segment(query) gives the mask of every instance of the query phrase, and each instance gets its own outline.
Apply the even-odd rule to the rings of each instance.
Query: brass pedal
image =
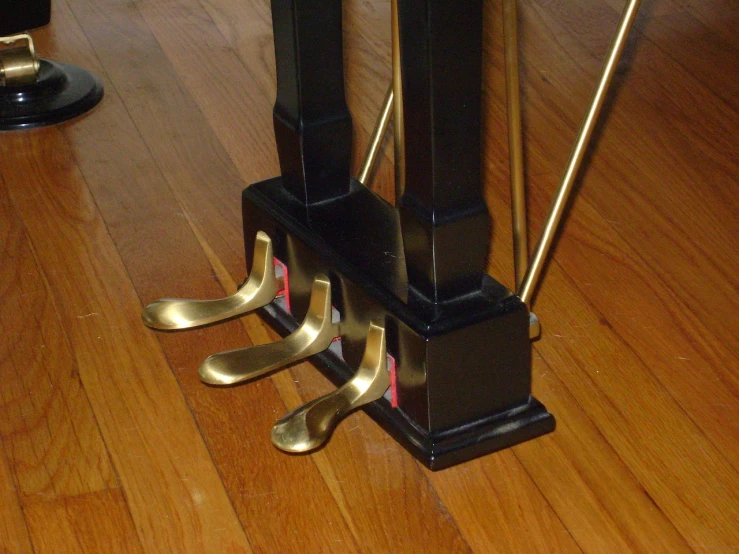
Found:
[[[273,258],[274,257],[271,239],[266,233],[259,231],[256,236],[252,270],[246,282],[232,295],[225,298],[214,300],[164,299],[156,301],[145,308],[142,314],[143,321],[149,327],[160,330],[179,330],[192,328],[228,319],[267,305],[274,299],[279,289],[279,282],[275,275]]]
[[[390,386],[390,379],[387,364],[385,328],[371,322],[363,357],[359,368],[353,377],[340,388],[301,407],[287,414],[276,423],[272,430],[271,436],[273,444],[284,451],[296,453],[308,452],[319,447],[326,442],[339,422],[350,412],[382,397]]]
[[[218,353],[210,356],[200,365],[199,374],[202,381],[212,385],[230,385],[253,379],[266,373],[300,360],[327,349],[334,338],[339,335],[338,325],[332,322],[331,283],[326,275],[318,275],[313,282],[308,312],[304,320],[298,328],[286,338],[271,344],[261,345]]]

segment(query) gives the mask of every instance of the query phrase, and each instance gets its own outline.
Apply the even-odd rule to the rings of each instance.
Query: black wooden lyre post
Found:
[[[466,0],[462,2],[398,0],[403,91],[405,143],[405,186],[399,203],[410,284],[433,301],[446,301],[479,289],[489,249],[489,215],[482,196],[480,147],[482,37],[482,0]]]
[[[341,0],[302,1],[286,0],[272,0],[272,12],[275,41],[277,80],[277,97],[274,109],[274,128],[284,185],[298,199],[307,205],[346,194],[349,188],[352,139],[352,120],[345,101],[342,44],[342,11]]]

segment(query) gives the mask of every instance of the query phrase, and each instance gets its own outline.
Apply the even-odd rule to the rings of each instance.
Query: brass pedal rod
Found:
[[[573,187],[611,83],[637,13],[642,0],[628,0],[588,108],[582,122],[562,178],[553,200],[540,237],[537,243],[518,292],[519,297],[526,305],[530,305],[537,284]]]
[[[376,163],[386,131],[393,113],[393,97],[394,99],[393,85],[391,84],[387,92],[367,149],[358,174],[357,179],[360,183],[367,185]]]
[[[369,329],[365,350],[360,366],[353,377],[337,390],[310,402],[286,415],[277,422],[273,428],[271,436],[273,444],[284,451],[296,453],[308,452],[321,446],[329,439],[333,431],[340,421],[353,410],[381,398],[390,386],[390,380],[387,364],[385,329],[371,322]]]
[[[517,0],[503,0],[503,9],[507,108],[511,201],[514,256],[514,266],[516,287],[520,286],[527,267],[528,259],[527,223],[523,156],[519,70],[518,37]]]
[[[404,131],[402,93],[399,23],[397,0],[392,0],[391,5],[392,19],[391,23],[392,43],[392,80],[385,97],[359,171],[357,177],[358,182],[366,185],[373,170],[387,129],[392,118],[394,123],[396,200],[396,204],[398,203],[404,187],[405,167]]]

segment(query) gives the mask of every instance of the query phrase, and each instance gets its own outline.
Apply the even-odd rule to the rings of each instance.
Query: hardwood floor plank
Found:
[[[633,189],[640,175],[622,172],[623,160],[612,160],[611,152],[623,150],[622,145],[613,142],[627,132],[622,128],[604,133],[603,140],[611,143],[608,149],[599,149],[597,160],[588,170],[587,181],[577,202],[589,215],[581,226],[568,225],[567,234],[579,237],[579,255],[562,254],[576,264],[575,272],[587,285],[592,301],[609,319],[635,350],[649,365],[662,382],[690,412],[693,418],[737,468],[736,425],[716,423],[736,418],[727,417],[727,407],[735,405],[737,394],[736,357],[723,341],[714,337],[718,320],[692,313],[695,301],[685,299],[703,295],[702,276],[709,268],[683,264],[683,255],[678,254],[657,268],[642,259],[642,247],[632,245],[636,240],[629,237],[635,221],[644,226],[643,235],[653,235],[655,221],[670,235],[672,229],[686,226],[682,217],[679,225],[653,213],[640,215],[623,213],[634,209],[634,202],[622,203],[620,215],[595,216],[595,211],[604,205],[597,197],[614,196],[612,191]],[[719,232],[731,234],[732,202],[726,196],[729,190],[725,186],[732,178],[723,177],[710,184],[708,178],[702,194],[712,199],[710,208],[705,199],[696,200],[696,194],[684,205],[698,207],[704,213],[702,221],[714,218],[710,213],[722,205],[729,228]],[[536,229],[543,215],[550,192],[531,186],[532,217]],[[695,178],[669,180],[670,188],[664,191],[664,197],[681,197],[694,188]],[[674,172],[693,172],[699,162],[693,155],[671,164]],[[545,141],[533,139],[537,149],[551,148],[554,125],[550,125],[537,136],[549,138]],[[616,273],[611,266],[600,266],[589,262],[595,256],[630,268]],[[538,184],[554,183],[558,175],[539,168],[536,177]],[[680,278],[680,283],[691,283],[685,292],[675,291],[671,285],[675,280],[673,273],[689,274],[691,279]],[[674,372],[674,362],[686,359],[695,367],[692,371]],[[725,176],[732,173],[728,149],[724,149]],[[535,111],[547,110],[543,95],[537,98]],[[720,241],[713,252],[727,248],[729,244]],[[593,249],[592,240],[608,242]],[[729,263],[730,255],[726,252],[721,263]],[[644,143],[642,153],[655,149]],[[657,343],[665,345],[664,352],[653,347]],[[730,277],[723,286],[730,289],[733,285]],[[657,89],[652,89],[651,97],[661,96]],[[710,154],[715,158],[721,154],[718,148]],[[727,329],[724,325],[720,334],[725,337]],[[716,117],[708,109],[706,118]],[[651,211],[660,210],[659,205],[652,205]],[[556,147],[559,152],[564,151],[564,144]],[[642,321],[641,325],[635,328],[633,321]],[[574,124],[559,122],[556,127]]]
[[[163,2],[131,2],[151,30],[150,32],[166,55],[181,81],[204,116],[213,125],[214,132],[233,161],[244,181],[249,183],[270,178],[279,173],[272,123],[272,99],[265,96],[259,86],[260,81],[251,74],[228,44],[198,2],[190,1],[182,2],[167,0]],[[190,71],[194,67],[199,67],[200,71]]]
[[[631,493],[643,498],[640,503],[646,511],[654,501],[694,549],[702,545],[725,546],[736,540],[727,519],[721,525],[705,524],[714,517],[707,514],[714,509],[709,503],[701,505],[701,496],[710,490],[722,497],[727,486],[732,492],[727,495],[731,499],[736,498],[737,477],[735,469],[727,465],[725,456],[734,457],[736,450],[734,445],[735,433],[728,422],[733,420],[729,406],[715,406],[713,392],[735,407],[735,392],[736,364],[731,362],[732,354],[724,348],[715,349],[718,343],[709,330],[701,333],[702,340],[698,340],[682,331],[679,336],[666,338],[661,336],[660,329],[642,331],[642,324],[635,325],[634,319],[637,315],[649,322],[666,320],[660,301],[675,305],[674,293],[669,286],[660,281],[661,273],[640,261],[633,263],[634,251],[604,219],[593,211],[589,198],[584,195],[573,203],[568,222],[555,253],[557,262],[551,263],[538,299],[533,308],[543,321],[544,337],[535,347],[584,409],[606,441],[611,444],[616,455],[624,460],[628,472],[633,472],[636,487]],[[574,132],[574,122],[550,127],[536,138],[530,125],[529,132],[534,142],[528,156],[535,162],[529,169],[537,183],[549,177],[553,184],[559,172],[544,173],[547,167],[557,163],[545,154],[551,142],[563,142],[556,151],[566,153],[562,129],[569,128]],[[584,374],[590,374],[588,369],[602,373],[604,368],[618,368],[619,385],[609,384],[602,387],[609,395],[621,388],[620,399],[615,401],[601,413],[588,398],[593,395],[585,391],[593,384],[583,385]],[[575,288],[558,277],[555,283],[552,274],[561,272],[558,266],[568,272],[576,282],[586,284],[578,293],[582,295],[583,309],[588,303],[600,307],[608,326],[584,321],[577,308],[563,300],[570,295],[564,291]],[[619,427],[624,438],[630,425],[615,424],[613,411],[619,416],[645,420],[632,423],[639,432],[646,430],[652,438],[642,437],[647,450],[627,455],[615,437],[610,435],[614,427]],[[510,217],[507,211],[499,207],[508,203],[507,192],[501,183],[505,183],[505,174],[499,175],[495,161],[487,165],[492,172],[486,182],[495,183],[489,191],[495,191],[495,197],[490,199],[494,218],[504,230],[508,228]],[[615,259],[620,260],[618,268],[593,252],[578,251],[577,256],[569,245],[576,240],[606,241],[621,250]],[[701,353],[700,370],[675,370],[675,350],[684,339]],[[532,229],[538,229],[551,193],[536,185],[529,189],[532,194],[530,212]],[[700,330],[701,324],[684,303],[671,308],[670,322],[659,326],[672,325],[671,331],[679,331],[681,325]],[[646,486],[647,501],[639,490],[642,483],[654,483],[656,468],[644,471],[643,462],[656,459],[668,466],[661,469],[663,475],[673,475],[663,485],[658,496],[652,487]],[[534,118],[534,127],[542,117],[542,113],[560,115],[560,105],[544,99],[544,94],[539,94],[533,107],[534,113],[527,118],[527,124]],[[637,357],[633,362],[642,368],[635,371],[621,362],[616,363],[610,358],[617,350],[625,354],[630,350],[638,352],[651,363],[646,367]],[[654,391],[654,395],[645,395],[638,399],[650,381],[649,371],[657,358],[662,361],[656,372],[665,382],[671,395],[678,394],[679,405],[666,393],[663,385],[655,381],[646,389]],[[705,458],[684,463],[685,453],[668,455],[669,448],[682,448],[686,441],[696,440],[702,445],[690,450],[690,455]],[[510,273],[510,246],[504,241],[497,246],[505,251],[496,260],[506,260],[505,266],[493,270],[493,275]],[[487,125],[495,130],[505,129],[505,117],[499,108]],[[655,430],[654,425],[685,429],[679,440],[670,439],[669,434]],[[610,331],[611,314],[629,343],[614,349],[614,345],[624,338]],[[565,521],[569,521],[549,486],[544,488],[548,497]],[[676,477],[683,471],[692,471],[691,464],[697,467],[704,467],[708,475]],[[544,317],[541,306],[545,295],[551,303],[555,297],[558,309],[553,309]],[[715,442],[706,449],[706,439],[692,421],[699,420]],[[562,323],[563,310],[572,319],[567,333],[551,325]],[[540,87],[550,87],[553,62],[540,68],[550,84]],[[566,364],[559,355],[569,347],[574,356]],[[616,137],[630,137],[626,128],[621,126],[618,131],[609,131]],[[705,481],[685,492],[682,483],[695,483],[694,477]],[[729,510],[734,518],[735,501],[727,499],[724,508]],[[634,519],[628,525],[618,524],[634,537]],[[586,356],[590,359],[586,363],[582,357],[590,349],[604,349],[599,355],[594,352]],[[626,385],[624,381],[637,377],[647,383]],[[665,417],[676,417],[686,423],[665,423]],[[665,399],[670,406],[655,407],[655,399]],[[619,514],[617,498],[610,498],[615,514]],[[691,496],[682,500],[670,496],[676,492]],[[669,483],[679,481],[681,486],[671,492]],[[624,296],[630,288],[635,289],[638,283],[641,287],[630,296]],[[688,168],[696,167],[695,162],[689,160],[682,165]],[[644,281],[659,292],[652,298],[654,291],[644,287]],[[548,322],[557,313],[561,314],[558,322]],[[705,462],[718,464],[708,469],[701,465]],[[652,221],[644,217],[639,223],[646,226]],[[592,377],[598,382],[604,378],[595,372]],[[542,481],[532,467],[532,473],[538,483]],[[708,371],[708,377],[701,380],[701,371]],[[638,182],[632,175],[624,183]],[[635,273],[631,263],[642,268]],[[722,360],[730,365],[722,368],[720,364]],[[535,394],[540,394],[535,379]],[[505,149],[504,144],[498,144],[497,149]],[[589,181],[593,173],[592,168],[588,173]],[[663,463],[659,452],[667,458]],[[561,433],[561,424],[555,434]],[[570,456],[582,457],[576,452]],[[526,450],[527,445],[516,450]],[[498,104],[502,103],[498,92]],[[621,316],[625,311],[629,317]],[[652,454],[646,453],[654,447]],[[599,218],[599,224],[592,218]],[[601,406],[607,405],[602,399]]]
[[[657,535],[663,544],[675,544],[667,551],[680,551],[680,540],[670,528],[674,526],[693,548],[726,548],[736,542],[736,533],[729,521],[736,517],[739,480],[736,470],[728,464],[722,452],[709,442],[688,416],[614,331],[607,317],[596,311],[556,262],[549,265],[546,285],[534,307],[544,326],[544,337],[535,344],[535,350],[552,369],[555,380],[545,372],[535,372],[534,391],[558,417],[558,427],[553,437],[516,447],[515,451],[567,525],[572,520],[566,510],[571,509],[557,491],[556,481],[542,479],[550,469],[545,465],[551,450],[537,458],[527,457],[527,451],[545,448],[545,443],[554,440],[563,442],[566,458],[582,472],[589,487],[595,487],[599,504],[605,503],[632,546],[643,545],[643,539],[632,541],[643,521],[637,512],[657,519],[649,528],[663,530]],[[581,441],[588,433],[594,440],[600,436],[601,448],[596,448],[592,442],[574,446],[563,425],[571,426]],[[604,475],[619,475],[617,494],[604,495],[600,487],[607,486]],[[542,385],[561,381],[565,387],[552,397]],[[568,419],[582,409],[595,427],[587,421],[574,422]],[[577,493],[575,503],[583,502],[588,498]],[[579,218],[579,210],[573,209],[569,218]],[[595,454],[605,458],[594,462],[590,457]],[[562,472],[564,459],[554,466]],[[664,513],[650,513],[654,508],[651,503]],[[576,534],[580,547],[587,548]],[[622,502],[626,502],[631,513],[624,509]],[[563,235],[562,242],[569,240],[569,235]],[[581,515],[575,521],[584,522]],[[561,316],[566,313],[568,323]],[[612,448],[615,456],[607,452]]]
[[[588,303],[558,282],[556,299],[542,293],[537,305],[537,314],[546,320],[565,308],[571,316],[567,320],[548,325],[548,331],[556,341],[540,341],[536,349],[553,366],[570,391],[637,478],[644,483],[647,491],[694,548],[699,546],[726,548],[737,543],[737,533],[730,522],[735,519],[739,492],[739,480],[736,472],[686,415],[682,409],[651,375],[647,367],[616,337],[608,333],[594,334],[599,325],[607,327],[603,315],[593,311]],[[567,279],[554,264],[549,270],[550,281]],[[679,442],[673,435],[680,429]]]
[[[574,204],[583,213],[583,219],[567,221],[566,239],[557,244],[557,258],[567,270],[577,276],[580,290],[602,313],[606,314],[610,323],[648,365],[718,448],[737,469],[738,458],[736,417],[732,416],[738,393],[735,355],[705,325],[703,320],[692,313],[663,278],[663,270],[656,272],[641,259],[637,249],[632,248],[618,233],[619,226],[597,214],[591,203],[585,197],[578,197]],[[505,116],[500,105],[500,91],[490,91],[493,106],[486,113],[486,126],[493,130],[486,151],[492,153],[505,149],[505,137],[500,134],[505,127]],[[507,168],[499,164],[493,153],[485,158],[488,171],[486,179],[498,192],[499,199],[490,200],[493,211],[498,203],[508,204],[507,193],[499,184],[507,181]],[[530,214],[533,229],[538,229],[552,193],[539,186],[531,186],[530,191]],[[537,152],[547,149],[547,142],[540,137],[556,136],[555,129],[551,127],[527,143]],[[493,254],[497,262],[510,259],[511,253],[505,237]],[[543,168],[538,168],[534,178],[539,184],[555,183],[560,173],[542,173]],[[588,182],[597,181],[608,182],[610,178],[602,169],[591,167],[588,171]],[[495,217],[505,233],[509,234],[510,216],[505,210]],[[675,371],[675,362],[687,363],[686,371]],[[624,176],[619,186],[631,187],[629,176]],[[554,111],[543,102],[537,104],[536,109]],[[696,163],[687,159],[680,164],[689,168]],[[686,187],[673,182],[673,189]],[[545,277],[542,291],[548,287]],[[510,275],[510,269],[505,269],[504,276]]]
[[[642,31],[664,54],[672,59],[716,96],[735,109],[739,106],[739,85],[729,72],[722,69],[731,66],[739,56],[739,45],[733,44],[717,34],[713,28],[700,21],[689,11],[681,11],[657,17],[647,21]],[[739,23],[739,11],[735,8],[733,14],[726,12],[725,17],[735,28]],[[700,51],[690,46],[694,44],[701,44]]]
[[[114,2],[91,2],[75,0],[69,4],[75,19],[85,26],[90,43],[89,50],[95,54],[95,67],[108,76],[111,95],[109,113],[97,122],[83,121],[68,136],[119,249],[130,251],[141,251],[139,234],[167,242],[157,255],[148,256],[143,266],[148,281],[156,282],[157,276],[171,269],[181,256],[177,246],[193,235],[186,225],[178,225],[184,218],[183,211],[200,228],[209,243],[218,244],[222,262],[234,273],[243,276],[244,268],[243,233],[241,223],[240,194],[245,185],[211,128],[205,121],[202,114],[132,3],[122,6]],[[190,275],[176,272],[179,286],[168,294],[187,295]],[[265,148],[253,141],[247,148],[256,159],[265,159]],[[125,232],[119,230],[134,219],[136,227]],[[205,225],[210,220],[222,221],[220,226]],[[96,148],[101,140],[105,140],[98,155]],[[258,111],[247,108],[255,118]],[[126,152],[125,158],[118,155],[121,150]],[[173,191],[182,191],[173,198]]]
[[[140,539],[145,548],[170,551],[201,551],[208,548],[223,551],[249,551],[249,546],[178,387],[155,339],[140,326],[141,306],[113,244],[60,131],[53,128],[43,135],[36,133],[11,135],[2,141],[3,152],[14,152],[15,164],[0,169],[46,275],[74,351],[81,378],[124,489]]]
[[[735,355],[708,330],[697,316],[685,308],[677,297],[620,237],[607,228],[607,223],[584,201],[580,207],[580,217],[572,219],[567,230],[567,239],[561,242],[558,255],[567,271],[577,276],[577,285],[582,294],[586,288],[589,300],[607,319],[609,323],[639,356],[695,423],[729,462],[739,471],[739,376],[735,369],[739,363]],[[535,209],[543,214],[543,201],[537,198]]]
[[[115,121],[115,140],[101,148],[98,138],[110,131],[109,123],[87,121],[72,133],[81,167],[106,220],[114,222],[110,232],[141,295],[150,300],[163,296],[217,297],[224,294],[213,278],[213,271],[189,225],[199,225],[201,221],[220,221],[220,225],[209,225],[203,234],[219,244],[219,252],[230,252],[230,237],[238,236],[238,272],[243,274],[243,254],[239,204],[241,180],[209,127],[186,93],[175,96],[167,93],[177,80],[164,56],[157,51],[140,20],[120,21],[123,34],[94,34],[93,43],[107,72],[115,82],[150,81],[145,92],[119,89],[133,122],[118,98],[111,98],[107,120]],[[212,352],[248,345],[250,340],[237,322],[187,333],[158,335],[172,367],[178,368],[177,375],[202,430],[207,434],[208,445],[254,549],[269,552],[284,548],[319,551],[338,540],[348,552],[355,543],[311,459],[285,458],[268,443],[269,430],[284,405],[268,379],[257,386],[224,391],[205,387],[196,376],[197,365]],[[115,57],[113,47],[126,40],[126,31],[133,38],[129,58]],[[238,215],[238,225],[221,216],[225,203],[222,198],[236,185],[227,202]],[[293,494],[295,483],[302,483],[313,495],[311,500]],[[152,139],[145,146],[134,127],[134,123]],[[283,514],[291,514],[292,530],[286,534]],[[138,246],[142,241],[153,246],[144,258]],[[217,414],[221,409],[233,415],[225,420]],[[316,505],[321,506],[322,520],[316,521]],[[83,7],[81,20],[93,15]],[[149,63],[141,65],[136,61],[145,55]],[[244,442],[245,434],[259,438]],[[188,118],[177,118],[178,113],[190,113]],[[118,208],[125,197],[126,210]],[[123,152],[126,163],[117,162]]]
[[[739,115],[704,92],[699,84],[645,40],[631,54],[630,74],[618,89],[618,109],[612,109],[601,131],[603,137],[594,150],[590,171],[599,170],[610,177],[608,181],[597,179],[583,181],[582,193],[607,220],[617,222],[619,234],[661,277],[686,305],[733,351],[739,346],[736,335],[719,322],[730,319],[739,301],[731,278],[733,262],[730,246],[736,242],[736,200],[731,200],[737,174],[727,154],[732,149],[729,129],[736,126]],[[549,156],[536,156],[535,174],[558,174],[570,146],[563,129],[575,129],[586,99],[591,85],[575,80],[566,86],[567,76],[584,69],[583,64],[592,57],[572,39],[566,39],[568,46],[566,57],[560,50],[531,42],[528,56],[542,60],[535,70],[547,80],[533,79],[526,95],[534,100],[528,124],[532,136],[546,137]],[[560,38],[568,33],[539,8],[530,11],[530,26],[536,26],[538,36]],[[723,164],[702,163],[709,150],[711,158],[723,156]],[[704,108],[697,120],[682,113],[695,113],[696,104]],[[549,188],[554,185],[537,179],[534,185]],[[663,160],[685,160],[681,163],[665,164]],[[693,183],[690,187],[673,186],[684,182]],[[672,87],[660,86],[668,77]],[[650,183],[650,186],[634,186],[629,183]],[[699,105],[690,98],[703,98]],[[713,131],[715,135],[712,141],[706,137]],[[557,105],[556,111],[544,106]]]
[[[3,491],[0,495],[0,552],[11,554],[33,554],[33,549],[17,492],[17,488],[13,480],[2,445],[2,441],[0,439],[0,491]]]
[[[8,198],[8,190],[4,185],[0,190],[0,257],[13,262],[0,264],[0,354],[0,370],[4,378],[0,381],[0,433],[8,460],[18,486],[17,493],[22,504],[97,491],[117,486],[116,478],[88,400],[80,382],[76,364],[44,276],[36,261],[21,221]]]
[[[534,355],[535,394],[557,417],[557,431],[537,441],[533,441],[514,447],[513,451],[554,509],[584,552],[692,552],[691,548],[669,518],[653,500],[640,481],[626,465],[549,365],[540,356]]]
[[[570,393],[560,377],[538,352],[538,341],[534,346],[534,393],[557,418],[557,428],[553,434],[514,448],[514,452],[582,550],[586,552],[629,551],[652,552],[657,551],[678,552],[691,550],[684,539],[646,491],[640,480],[634,475],[578,402]],[[512,243],[500,234],[510,233],[510,213],[507,209],[508,200],[496,185],[489,188],[494,221],[504,230],[497,233],[496,255],[491,258],[489,272],[497,277],[512,281]],[[494,158],[487,163],[486,182],[506,183],[507,164],[498,164]],[[487,112],[487,127],[499,130],[505,128],[505,116],[498,105]],[[572,258],[560,239],[557,249],[557,263],[567,267],[573,263]],[[540,342],[555,340],[549,319],[542,318],[543,332]],[[609,266],[589,263],[590,273],[609,272]],[[592,333],[591,341],[601,341],[601,330],[586,328]],[[543,207],[539,204],[529,204],[539,220]],[[492,142],[505,141],[506,137],[493,133]],[[505,144],[498,144],[488,152],[495,152],[505,148]],[[580,280],[592,285],[596,278],[589,276]],[[647,534],[642,532],[645,525],[655,532]],[[594,230],[608,236],[600,225]],[[550,284],[542,287],[542,292],[556,286]],[[566,237],[570,237],[570,220]],[[580,199],[578,207],[587,204]],[[538,306],[534,304],[534,311],[539,314]]]
[[[706,2],[699,0],[674,0],[697,19],[710,28],[712,33],[718,35],[724,40],[731,44],[734,49],[739,49],[739,39],[736,33],[736,27],[739,20],[739,5],[732,0],[713,0],[710,2]]]
[[[736,541],[736,535],[728,521],[735,516],[739,487],[737,472],[727,461],[722,450],[710,443],[684,410],[612,326],[608,315],[594,309],[588,286],[581,292],[574,282],[593,282],[582,278],[568,258],[559,261],[560,252],[571,250],[563,245],[573,240],[569,231],[575,223],[590,233],[604,232],[606,225],[595,227],[579,220],[587,201],[581,198],[573,205],[567,226],[556,252],[557,261],[549,263],[545,283],[533,308],[543,323],[544,335],[534,348],[543,358],[623,462],[649,497],[687,540],[692,548],[705,547],[724,548]],[[613,278],[620,278],[612,264],[596,264],[591,255],[578,263],[589,264],[591,273],[613,273]],[[511,221],[508,212],[501,208],[506,200],[497,194],[488,204],[495,206],[493,216],[500,221]],[[543,215],[543,203],[534,202],[530,205],[534,229]],[[502,255],[508,265],[492,266],[492,274],[508,274],[512,256]],[[681,429],[679,441],[673,439],[670,429]],[[504,242],[500,247],[510,255],[510,246]],[[534,380],[534,394],[539,395],[538,381]],[[582,456],[582,451],[575,450],[570,456]],[[641,496],[640,486],[631,492]],[[716,501],[705,502],[706,494]]]
[[[465,538],[475,552],[566,552],[583,551],[542,492],[512,451],[506,451],[481,458],[460,466],[436,473],[425,472]],[[617,543],[620,537],[610,536]]]
[[[195,371],[202,358],[215,351],[275,340],[276,335],[256,316],[185,333],[152,333],[139,322],[140,305],[162,296],[218,297],[233,291],[245,272],[239,194],[246,185],[279,174],[270,115],[276,87],[268,0],[57,0],[51,26],[32,32],[40,55],[92,68],[106,83],[106,99],[92,114],[54,129],[0,136],[0,462],[0,551],[124,551],[130,538],[133,551],[386,552],[731,552],[739,542],[739,372],[735,251],[739,240],[739,169],[734,138],[739,128],[736,82],[738,11],[733,0],[648,0],[644,2],[574,200],[533,308],[542,321],[543,337],[534,344],[534,394],[557,416],[558,426],[553,434],[439,473],[427,472],[362,413],[350,415],[324,449],[310,456],[286,456],[270,446],[269,428],[285,411],[332,389],[308,362],[245,386],[223,389],[202,386]],[[625,0],[519,2],[524,112],[531,240],[535,238]],[[493,222],[490,272],[512,287],[501,0],[485,0],[483,179]],[[343,0],[346,89],[355,124],[353,163],[358,164],[389,79],[389,0]],[[373,190],[392,200],[392,137],[388,136]]]
[[[52,501],[38,503],[26,508],[26,515],[36,554],[62,552],[91,553],[143,553],[142,549],[124,497],[120,489],[96,492],[74,497],[59,498]]]

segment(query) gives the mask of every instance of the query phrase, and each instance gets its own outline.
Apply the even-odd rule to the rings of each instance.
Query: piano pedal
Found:
[[[199,375],[202,381],[211,385],[231,385],[254,379],[269,372],[306,358],[327,349],[333,340],[339,333],[338,324],[332,321],[331,284],[326,275],[317,275],[313,281],[308,310],[304,320],[296,330],[285,338],[276,342],[223,352],[209,356],[199,368]]]
[[[390,386],[390,375],[388,370],[385,328],[374,323],[370,323],[364,354],[358,369],[352,378],[336,390],[310,402],[287,414],[276,423],[272,430],[271,438],[274,445],[284,451],[294,453],[304,453],[319,448],[328,440],[338,423],[353,410],[382,398]]]
[[[270,303],[282,287],[280,281],[275,274],[273,249],[271,240],[266,233],[260,231],[256,234],[252,270],[244,284],[232,295],[225,298],[212,300],[162,299],[157,301],[146,307],[142,314],[143,321],[149,327],[159,330],[184,330],[230,319],[262,307]]]

